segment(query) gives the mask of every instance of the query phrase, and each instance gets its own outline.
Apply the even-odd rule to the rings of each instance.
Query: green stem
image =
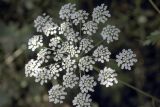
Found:
[[[149,94],[131,85],[121,80],[118,80],[120,83],[138,92],[144,95],[144,96],[152,98],[153,101],[153,98],[155,102],[156,101],[160,103],[160,99],[156,98],[156,97]]]
[[[96,47],[100,45],[105,41],[103,40],[101,41],[100,41],[94,46]]]
[[[156,11],[160,14],[160,10],[159,9],[156,5],[152,0],[149,0],[149,1]]]

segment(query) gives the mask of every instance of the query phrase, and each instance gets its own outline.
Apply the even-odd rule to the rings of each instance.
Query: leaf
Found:
[[[157,30],[157,31],[152,32],[150,36],[148,36],[146,42],[145,40],[144,45],[148,45],[152,44],[153,45],[158,44],[156,45],[160,44],[160,31]]]

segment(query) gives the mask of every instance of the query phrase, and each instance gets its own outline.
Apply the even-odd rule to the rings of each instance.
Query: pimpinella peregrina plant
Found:
[[[44,14],[37,17],[34,21],[34,26],[38,34],[30,38],[28,44],[28,48],[32,51],[37,51],[37,59],[31,59],[25,66],[25,73],[27,77],[34,77],[36,82],[38,82],[42,85],[50,81],[57,80],[63,73],[62,78],[62,83],[53,84],[53,87],[48,91],[49,95],[49,101],[55,103],[55,104],[59,103],[63,103],[64,100],[67,93],[66,89],[70,88],[71,89],[75,87],[79,87],[80,92],[74,97],[72,102],[75,107],[90,107],[92,101],[89,92],[94,92],[94,88],[98,82],[102,85],[109,87],[113,85],[118,83],[116,71],[112,68],[106,66],[98,71],[100,75],[94,76],[90,74],[95,71],[94,69],[98,67],[98,63],[103,63],[101,64],[109,63],[110,59],[111,51],[110,53],[109,48],[101,44],[94,42],[94,39],[98,29],[98,25],[106,22],[111,16],[104,3],[94,9],[91,16],[86,11],[82,10],[78,10],[74,7],[77,5],[69,3],[62,6],[59,12],[59,16],[63,21],[59,24],[55,23],[52,18],[48,15]],[[123,49],[115,58],[118,65],[121,69],[131,70],[131,68],[137,61],[136,56],[131,49]],[[106,25],[101,31],[100,35],[102,40],[107,44],[109,44],[117,40],[118,40],[119,36],[120,30],[113,25]]]

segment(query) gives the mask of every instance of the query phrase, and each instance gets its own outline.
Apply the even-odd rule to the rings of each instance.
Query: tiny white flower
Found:
[[[50,39],[49,48],[50,46],[52,50],[55,50],[56,47],[60,48],[62,46],[58,43],[60,43],[61,39],[60,37],[55,37]]]
[[[37,35],[33,36],[33,37],[29,39],[28,44],[28,49],[31,49],[32,51],[36,51],[34,50],[36,49],[43,46],[43,39],[42,35]]]
[[[77,46],[76,46],[71,42],[67,42],[69,41],[65,42],[62,43],[61,52],[66,53],[70,56],[73,57],[78,57],[80,52]]]
[[[51,51],[46,48],[42,49],[37,53],[37,59],[43,61],[41,62],[47,63],[51,56],[49,55],[51,55]]]
[[[71,27],[70,29],[67,29],[69,30],[65,32],[64,35],[68,41],[73,42],[78,42],[79,39],[80,41],[79,32],[75,32]]]
[[[62,60],[64,57],[64,53],[60,50],[62,49],[57,49],[54,53],[55,57],[54,55],[53,60],[57,62],[58,61]]]
[[[103,39],[103,40],[107,40],[107,43],[110,43],[114,41],[114,40],[118,40],[118,35],[119,37],[120,30],[114,26],[110,25],[106,25],[108,26],[104,27],[101,33],[101,35]]]
[[[69,55],[68,57],[63,59],[62,64],[63,69],[69,72],[70,71],[72,71],[76,69],[77,68],[76,61],[75,59],[71,59],[71,57]]]
[[[51,77],[53,77],[53,79],[57,79],[58,76],[59,78],[60,74],[59,74],[62,70],[62,69],[59,64],[56,63],[54,64],[49,65],[49,68]]]
[[[100,45],[93,53],[93,55],[95,58],[94,57],[95,61],[100,61],[98,62],[104,63],[104,61],[107,61],[108,63],[111,53],[108,49],[108,47],[103,47],[103,45]]]
[[[97,22],[95,23],[100,23],[100,22],[104,23],[108,20],[109,16],[110,18],[111,16],[108,10],[107,11],[107,6],[106,6],[103,4],[100,5],[102,6],[96,6],[98,7],[94,8],[92,15],[93,21]]]
[[[88,94],[84,93],[79,93],[79,95],[78,93],[76,97],[74,97],[74,100],[72,102],[75,107],[91,107],[91,104],[90,104],[92,101],[93,100],[89,97],[92,97]]]
[[[45,35],[47,36],[52,35],[57,33],[58,26],[54,23],[53,24],[51,17],[45,24],[45,25],[42,29]]]
[[[82,30],[84,34],[92,35],[94,32],[95,34],[98,28],[97,25],[98,24],[92,21],[87,21],[89,22],[84,23],[82,27]]]
[[[69,21],[71,19],[71,15],[75,12],[76,8],[74,7],[77,5],[69,3],[67,4],[66,4],[63,6],[61,8],[59,12],[60,18],[64,20]]]
[[[80,79],[79,86],[81,90],[82,93],[88,93],[89,91],[93,92],[94,91],[93,87],[96,86],[97,83],[94,81],[94,77],[92,77],[88,75],[83,75]]]
[[[88,56],[84,56],[86,57],[82,57],[79,61],[79,64],[78,65],[80,70],[84,71],[89,72],[89,70],[93,70],[93,64],[95,64],[94,59],[93,61],[92,57]]]
[[[74,74],[72,73],[74,72],[67,72],[63,77],[63,85],[67,88],[73,88],[77,83],[78,85],[78,82],[79,78]]]
[[[100,81],[100,84],[107,86],[105,87],[110,87],[111,86],[115,83],[116,85],[118,82],[117,78],[116,80],[117,75],[118,74],[114,72],[116,71],[110,68],[105,67],[102,71],[101,69],[98,77],[98,81]]]
[[[78,57],[80,52],[78,49],[79,48],[73,45],[70,45],[67,50],[67,51],[71,57]]]
[[[65,88],[62,86],[58,84],[59,85],[55,85],[48,91],[49,95],[49,102],[55,102],[53,103],[58,104],[59,102],[59,104],[63,103],[63,99],[64,101],[66,94],[67,96],[67,92],[65,92]]]
[[[59,34],[64,34],[64,36],[67,36],[67,33],[70,32],[71,27],[72,23],[68,22],[63,22],[62,24],[61,22],[59,29],[58,27]]]
[[[82,52],[87,53],[95,46],[92,45],[93,41],[94,40],[84,38],[84,40],[83,38],[80,42],[79,50]]]
[[[28,76],[31,77],[35,77],[37,73],[35,72],[38,72],[39,67],[41,66],[41,62],[33,59],[32,59],[29,61],[28,62],[25,66],[25,74],[27,78]]]
[[[38,16],[34,21],[35,25],[33,26],[37,28],[37,32],[42,32],[47,36],[52,35],[57,33],[58,26],[56,26],[58,25],[53,22],[51,17],[45,14],[41,15],[43,16]]]
[[[86,21],[88,19],[88,15],[89,15],[86,11],[82,10],[80,10],[76,12],[71,15],[71,19],[72,19],[74,24],[77,25],[80,23],[85,23],[85,19]]]
[[[131,70],[131,67],[137,62],[136,55],[136,53],[135,55],[131,49],[125,50],[124,48],[121,53],[118,54],[120,55],[116,55],[116,59],[117,57],[116,61],[118,64],[118,66],[121,66],[121,69]]]
[[[37,17],[34,21],[34,27],[37,28],[37,32],[43,32],[43,30],[42,30],[46,22],[49,18],[49,16],[46,16],[45,12],[41,17],[41,15]]]
[[[49,79],[50,81],[52,77],[53,76],[49,74],[51,74],[50,70],[45,67],[37,69],[38,71],[36,74],[35,78],[35,82],[40,82],[41,85],[43,85],[43,84],[48,82]]]
[[[79,39],[80,41],[79,32],[75,32],[73,28],[72,27],[71,28],[72,24],[68,22],[65,22],[61,24],[59,28],[59,34],[63,34],[63,37],[64,35],[66,39],[71,42],[78,42]]]

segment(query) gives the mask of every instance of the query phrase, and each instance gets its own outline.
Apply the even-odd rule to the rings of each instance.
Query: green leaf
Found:
[[[144,43],[144,45],[148,45],[152,44],[152,45],[160,43],[160,31],[156,31],[152,32],[150,36],[149,35]]]

